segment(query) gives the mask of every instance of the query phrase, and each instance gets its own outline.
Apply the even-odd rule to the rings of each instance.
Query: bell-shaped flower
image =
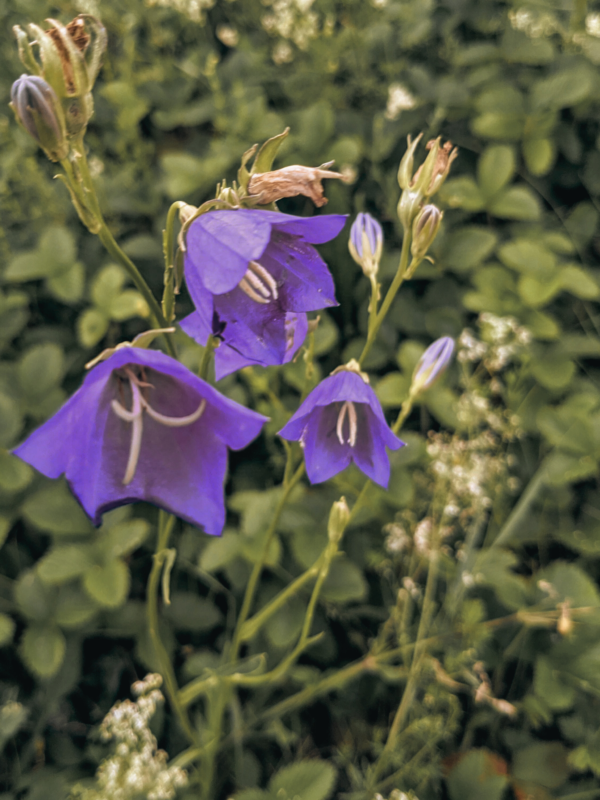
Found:
[[[158,351],[124,347],[91,370],[82,385],[57,413],[14,450],[15,454],[50,478],[58,478],[63,472],[74,494],[95,525],[99,525],[104,511],[137,501],[146,501],[174,514],[214,535],[219,535],[225,522],[224,487],[227,464],[227,447],[237,450],[244,448],[258,435],[267,418],[223,396],[177,361]]]
[[[345,222],[345,216],[335,215],[302,218],[260,209],[213,210],[200,216],[192,222],[187,233],[184,271],[186,282],[196,310],[180,323],[183,330],[203,345],[213,333],[223,342],[214,354],[217,379],[246,364],[265,365],[282,364],[289,360],[306,336],[306,312],[336,305],[334,283],[328,268],[313,246],[331,240],[339,233]]]
[[[365,374],[360,372],[357,362],[351,362],[325,379],[311,392],[279,434],[283,439],[300,441],[304,449],[307,474],[311,483],[320,483],[332,477],[344,469],[352,462],[373,481],[386,488],[390,478],[390,466],[386,447],[395,450],[404,444],[392,431],[386,421],[380,404]]]

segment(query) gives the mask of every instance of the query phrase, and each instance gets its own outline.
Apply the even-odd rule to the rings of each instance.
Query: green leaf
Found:
[[[108,309],[111,303],[121,292],[126,282],[127,276],[124,270],[119,266],[115,264],[109,264],[105,266],[95,275],[90,288],[90,296],[93,303],[101,309]]]
[[[44,259],[50,261],[63,269],[71,266],[77,256],[74,236],[68,228],[53,225],[45,230],[40,238],[38,249]]]
[[[517,749],[514,754],[511,772],[515,779],[535,783],[550,789],[559,788],[567,779],[569,775],[567,760],[568,751],[561,742],[539,742],[527,747]]]
[[[575,363],[566,357],[554,352],[550,352],[533,359],[531,366],[531,371],[536,380],[544,387],[548,389],[555,390],[564,389],[571,381],[575,373]]]
[[[507,26],[505,33],[502,40],[502,50],[505,57],[509,62],[514,62],[532,65],[540,65],[552,62],[555,57],[555,50],[550,39],[546,37],[533,38],[520,31]]]
[[[63,351],[59,346],[53,343],[35,345],[28,349],[22,357],[17,368],[17,373],[21,389],[29,398],[36,399],[46,395],[62,382],[65,368]]]
[[[94,565],[93,550],[89,545],[79,544],[54,547],[39,560],[36,566],[39,576],[45,584],[56,585],[64,583],[85,573]]]
[[[495,548],[488,548],[478,551],[471,569],[475,584],[479,586],[489,586],[493,588],[498,598],[507,608],[516,610],[524,604],[526,599],[526,589],[525,578],[514,573],[513,568],[517,566],[517,558],[512,551]]]
[[[48,624],[44,625],[32,625],[25,630],[20,645],[21,657],[30,671],[39,678],[49,678],[56,674],[61,667],[65,654],[66,644],[64,636],[57,626]]]
[[[571,608],[586,607],[600,607],[600,594],[596,585],[590,576],[575,564],[557,560],[536,573],[536,583],[542,580],[551,584],[555,593],[553,597],[553,603],[568,601]],[[583,624],[584,617],[578,618],[578,624]]]
[[[522,145],[523,156],[527,167],[530,173],[537,177],[547,174],[553,166],[556,155],[556,149],[552,140],[547,138],[525,139]]]
[[[479,159],[477,167],[478,181],[480,187],[485,198],[489,198],[496,194],[508,184],[514,176],[516,164],[513,148],[505,145],[494,145],[487,148]]]
[[[566,221],[566,226],[571,236],[580,247],[585,247],[591,240],[595,234],[598,225],[599,215],[592,203],[585,201],[576,205],[571,211]]]
[[[472,120],[470,126],[474,134],[482,138],[516,141],[520,139],[522,134],[524,123],[523,116],[518,113],[506,112],[502,113],[491,111],[479,115]]]
[[[27,498],[23,504],[21,510],[23,517],[31,524],[45,532],[57,535],[87,534],[91,532],[92,528],[90,521],[69,490],[64,482],[59,481],[43,488]]]
[[[564,683],[560,678],[560,673],[546,656],[539,655],[536,660],[533,687],[536,694],[552,711],[565,711],[572,707],[576,696],[575,688]]]
[[[55,610],[53,618],[56,623],[63,628],[70,629],[80,628],[89,622],[98,613],[98,607],[96,603],[87,596],[79,585],[69,584],[61,586],[58,596]]]
[[[336,779],[336,771],[330,763],[314,759],[297,762],[283,768],[272,777],[269,783],[269,791],[280,800],[326,800],[332,793]]]
[[[518,282],[518,289],[519,295],[525,304],[531,308],[536,308],[541,307],[549,303],[560,291],[560,286],[558,278],[551,279],[544,281],[541,277],[540,279],[525,275],[520,278]]]
[[[270,171],[279,149],[283,142],[288,136],[290,129],[286,128],[283,132],[265,142],[259,149],[252,166],[250,173],[252,175]]]
[[[410,378],[397,372],[389,373],[376,384],[375,391],[377,396],[384,407],[391,408],[399,408],[408,395],[410,384]]]
[[[151,526],[146,520],[135,518],[133,519],[125,520],[114,525],[105,532],[101,531],[100,538],[104,551],[108,557],[113,558],[128,555],[138,548],[147,538],[150,532]]]
[[[483,210],[485,207],[485,201],[478,186],[470,176],[461,176],[446,181],[440,191],[440,196],[443,202],[452,208],[462,208],[467,211],[476,212]]]
[[[6,614],[0,613],[0,646],[4,646],[10,643],[14,634],[15,624],[11,617],[7,616]]]
[[[18,404],[11,398],[0,390],[0,447],[5,448],[13,444],[19,435],[23,425],[23,416]]]
[[[222,619],[222,612],[210,601],[192,592],[176,592],[171,597],[171,604],[164,607],[164,613],[177,631],[207,632],[221,623]]]
[[[363,600],[367,595],[368,587],[361,570],[345,556],[341,556],[332,563],[329,573],[323,584],[321,596],[326,601],[341,603]]]
[[[546,78],[539,80],[534,84],[531,94],[532,105],[534,109],[571,107],[587,99],[595,89],[595,78],[594,71],[587,65],[581,62],[575,66],[563,68]]]
[[[325,100],[320,100],[299,113],[299,126],[295,128],[294,143],[298,146],[302,153],[310,157],[315,157],[324,150],[335,130],[335,116],[330,103]]]
[[[85,273],[83,265],[79,262],[74,262],[68,269],[48,279],[46,284],[49,291],[55,298],[68,304],[74,304],[81,300],[83,294],[85,282]]]
[[[124,321],[133,317],[138,316],[145,318],[149,316],[150,312],[147,303],[139,292],[133,289],[127,289],[117,296],[111,303],[107,310],[110,318],[116,321]]]
[[[530,189],[524,186],[513,186],[504,190],[488,207],[489,212],[493,215],[501,218],[528,221],[533,221],[539,219],[541,214],[539,202]]]
[[[505,762],[496,755],[485,749],[472,749],[467,752],[451,770],[447,778],[447,784],[450,800],[483,800],[500,800],[503,796],[508,783],[508,779]]]
[[[7,492],[15,493],[21,491],[28,486],[32,479],[34,474],[32,468],[25,462],[5,450],[0,450],[0,489]]]
[[[211,538],[202,552],[199,561],[199,567],[206,572],[215,572],[221,569],[241,555],[242,544],[240,534],[225,530],[221,537]]]
[[[104,336],[108,329],[110,321],[108,317],[104,312],[97,308],[88,308],[79,316],[76,323],[77,337],[79,342],[83,347],[88,348],[92,347],[98,343]]]
[[[283,649],[293,644],[297,639],[300,634],[306,610],[306,603],[296,598],[292,598],[270,618],[268,625],[265,628],[265,633],[272,646],[277,649]]]
[[[515,238],[504,245],[497,251],[501,261],[507,266],[525,274],[529,274],[545,282],[555,276],[556,258],[553,253],[541,244],[534,240],[522,238]]]
[[[10,283],[16,283],[48,277],[52,272],[53,265],[46,262],[42,257],[38,251],[30,251],[16,256],[9,262],[2,276],[4,281]]]
[[[598,284],[590,274],[583,269],[576,265],[567,265],[560,270],[558,277],[559,284],[565,290],[582,299],[595,299],[599,296],[600,292]]]
[[[495,249],[497,242],[497,235],[486,228],[474,226],[466,226],[453,231],[444,243],[444,248],[440,260],[443,265],[459,273],[463,273],[478,266],[486,260]]]
[[[83,581],[84,588],[90,597],[100,605],[107,608],[117,608],[125,602],[129,591],[130,579],[129,569],[121,559],[113,559],[102,565],[95,565],[85,573]]]
[[[320,356],[331,351],[337,343],[339,339],[339,330],[329,315],[325,312],[320,312],[320,320],[314,335],[314,350],[315,356]]]
[[[40,579],[35,570],[28,570],[21,574],[14,588],[15,600],[20,611],[26,618],[38,622],[42,622],[46,620],[52,615],[54,602],[56,594],[55,590],[45,586]]]

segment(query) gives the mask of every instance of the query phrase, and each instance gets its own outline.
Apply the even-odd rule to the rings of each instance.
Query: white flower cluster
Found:
[[[508,365],[512,360],[531,340],[531,334],[527,329],[519,325],[516,319],[512,317],[499,317],[487,312],[481,314],[478,320],[482,338],[477,339],[473,331],[467,328],[462,333],[459,339],[459,347],[456,358],[462,363],[469,362],[481,361],[489,372],[498,372]]]
[[[390,794],[388,800],[419,800],[412,792],[406,793],[398,789],[394,789]],[[379,793],[375,793],[374,800],[385,800],[383,796]]]
[[[521,8],[509,11],[508,16],[512,27],[517,30],[524,32],[529,38],[538,38],[548,36],[560,30],[560,23],[556,16],[550,12],[530,9],[532,8]]]
[[[205,23],[205,11],[211,8],[215,5],[216,0],[146,0],[146,5],[151,6],[170,7],[181,13],[194,22],[201,24]]]
[[[291,40],[299,49],[304,50],[308,47],[309,43],[319,35],[319,19],[317,14],[311,10],[314,0],[263,0],[263,4],[270,7],[270,11],[262,17],[261,22],[264,29],[271,34],[279,36],[284,40]],[[276,63],[284,63],[293,60],[293,51],[287,41],[280,41],[273,51],[273,58]]]
[[[388,88],[388,99],[385,113],[385,117],[390,120],[396,120],[400,115],[403,110],[408,110],[413,109],[416,105],[416,100],[409,90],[405,86],[400,83],[393,83]]]
[[[157,741],[149,729],[148,724],[163,696],[159,689],[163,681],[159,674],[150,674],[142,681],[136,682],[131,689],[138,698],[136,702],[126,700],[115,705],[106,716],[100,727],[100,736],[103,741],[116,740],[115,753],[101,764],[96,775],[96,788],[89,789],[78,786],[73,790],[73,797],[79,800],[138,800],[141,796],[147,800],[173,800],[178,789],[187,785],[187,773],[178,767],[167,767],[167,753],[157,749]]]
[[[600,37],[600,13],[591,13],[586,16],[585,21],[586,32],[591,36]]]

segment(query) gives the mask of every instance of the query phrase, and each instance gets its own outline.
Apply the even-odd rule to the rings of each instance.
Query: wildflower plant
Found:
[[[575,532],[564,524],[563,510],[575,501],[570,485],[596,475],[599,408],[593,374],[578,377],[580,393],[565,396],[577,355],[598,354],[586,340],[559,336],[558,322],[544,306],[563,290],[579,298],[573,315],[596,324],[587,302],[599,295],[595,277],[568,260],[569,243],[554,231],[544,232],[529,188],[510,185],[518,167],[513,144],[485,145],[477,166],[442,136],[446,107],[459,108],[460,93],[491,81],[483,50],[453,55],[470,80],[428,86],[424,71],[382,78],[369,155],[352,132],[335,149],[313,145],[334,117],[328,100],[309,105],[293,134],[255,91],[238,91],[249,79],[248,36],[269,36],[264,52],[309,104],[309,61],[321,47],[321,73],[356,69],[337,32],[361,36],[361,19],[376,17],[370,48],[401,18],[401,46],[410,49],[434,19],[407,19],[397,3],[381,0],[339,13],[311,0],[263,2],[260,32],[232,23],[236,4],[146,0],[154,20],[180,18],[182,36],[215,17],[217,46],[233,53],[230,75],[213,50],[178,58],[164,87],[148,71],[128,96],[127,80],[115,80],[104,25],[93,15],[15,28],[23,68],[9,96],[19,127],[59,170],[54,197],[68,196],[83,227],[82,260],[108,254],[88,286],[91,305],[78,312],[76,355],[66,360],[52,325],[24,333],[25,354],[0,376],[0,384],[25,386],[23,408],[7,402],[0,409],[14,429],[0,454],[0,542],[14,524],[53,536],[48,548],[32,535],[32,557],[7,547],[7,571],[16,578],[5,610],[17,609],[17,626],[0,605],[0,644],[18,637],[18,656],[42,687],[26,713],[11,694],[2,695],[0,733],[6,740],[31,733],[32,778],[13,781],[34,800],[47,777],[50,797],[141,799],[327,800],[330,796],[434,800],[443,790],[454,800],[484,791],[498,800],[508,788],[518,796],[588,796],[569,773],[599,773],[592,697],[599,597],[583,562],[599,552],[590,520],[599,514],[588,486]],[[37,249],[24,252],[3,273],[7,283],[38,279],[53,299],[83,304],[83,270],[68,229],[48,225]],[[73,687],[83,641],[83,655],[109,675],[100,700],[90,694],[87,721],[97,723],[131,670],[153,670],[132,688],[138,700],[115,703],[77,763],[64,742],[70,729],[60,704]],[[527,169],[540,176],[554,118],[544,111],[545,93],[535,87],[527,103],[481,100],[471,136],[479,136],[494,115],[504,143],[508,116],[544,128],[521,145]],[[161,189],[173,202],[164,215],[162,286],[156,276],[155,198],[142,163],[139,125],[165,131]],[[594,14],[567,30],[527,9],[507,14],[512,31],[535,40],[542,24],[567,43],[573,64],[598,33]],[[202,123],[208,113],[213,137],[206,158],[170,152],[181,128]],[[7,337],[26,326],[23,293],[10,291],[0,301]],[[349,191],[368,159],[376,160],[376,203],[358,187],[348,216]],[[547,559],[542,529],[581,556],[580,562]],[[430,141],[407,133],[435,95]],[[95,126],[109,104],[120,110],[102,151]],[[510,63],[533,57],[534,45],[512,51],[510,30],[500,46]],[[482,213],[515,226],[506,240],[482,224]],[[586,209],[570,225],[582,242],[593,227]],[[169,28],[156,23],[147,41],[169,50]],[[194,99],[198,81],[211,88],[211,109]],[[96,639],[119,641],[112,654],[97,658]],[[561,153],[576,151],[561,116]],[[57,732],[58,745],[39,745],[44,725]],[[559,727],[572,750],[547,736]],[[99,78],[103,59],[110,60],[109,79]],[[130,221],[138,214],[145,219],[142,235]],[[18,500],[5,508],[3,492],[11,490]],[[350,113],[341,127],[361,130]],[[41,295],[37,321],[50,312]],[[124,187],[139,184],[134,204]]]

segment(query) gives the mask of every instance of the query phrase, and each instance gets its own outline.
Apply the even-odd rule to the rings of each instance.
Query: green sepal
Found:
[[[27,70],[31,73],[38,76],[42,76],[42,69],[34,55],[27,34],[17,25],[13,27],[13,32],[17,40],[19,58]]]
[[[267,172],[270,171],[274,160],[280,147],[284,140],[289,134],[290,129],[288,126],[282,133],[266,141],[260,148],[257,154],[251,169],[250,175]]]
[[[241,165],[238,171],[238,181],[240,186],[246,194],[251,175],[249,171],[247,170],[246,165],[258,149],[258,144],[255,144],[243,154],[241,161]]]

